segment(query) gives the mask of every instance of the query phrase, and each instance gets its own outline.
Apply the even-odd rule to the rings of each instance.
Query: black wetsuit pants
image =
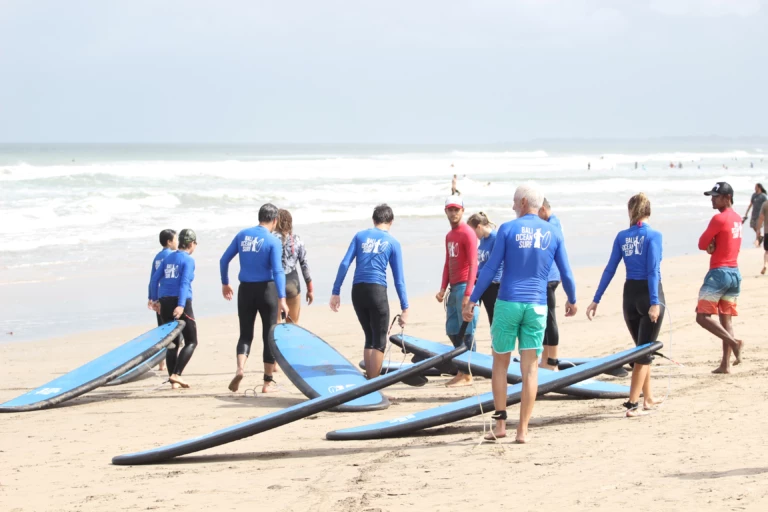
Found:
[[[367,283],[357,283],[352,286],[352,304],[365,335],[365,349],[374,349],[384,352],[386,348],[390,314],[386,287],[379,284]]]
[[[655,323],[651,321],[648,312],[651,306],[647,280],[627,280],[624,287],[623,308],[625,322],[636,345],[657,341],[660,332],[666,306],[662,305],[659,317]],[[650,365],[653,359],[651,354],[635,361],[635,363]],[[664,293],[661,283],[659,283],[658,295],[660,303],[665,303]]]
[[[559,284],[559,281],[552,281],[548,282],[547,291],[547,302],[548,310],[545,334],[543,342],[543,345],[548,346],[559,346],[559,333],[556,316],[556,303],[555,292]]]
[[[497,299],[500,283],[492,282],[488,287],[481,297],[480,301],[484,307],[486,311],[488,318],[490,324],[492,325],[495,305]]]
[[[276,363],[268,342],[269,333],[272,326],[277,323],[278,307],[278,298],[277,289],[273,280],[266,282],[241,282],[238,289],[238,312],[240,331],[240,335],[237,346],[237,354],[249,356],[254,335],[255,322],[257,314],[261,317],[263,349],[263,362],[270,364]]]
[[[197,333],[191,299],[187,299],[183,314],[179,319],[185,321],[185,326],[180,335],[173,342],[175,348],[169,347],[166,352],[166,368],[169,375],[181,375],[184,369],[190,360],[197,346]],[[178,297],[163,297],[159,300],[161,308],[160,316],[164,324],[174,320],[173,313],[178,304]],[[183,348],[179,349],[183,339]]]

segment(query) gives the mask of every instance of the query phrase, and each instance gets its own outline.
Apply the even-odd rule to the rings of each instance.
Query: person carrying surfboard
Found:
[[[665,311],[665,299],[661,281],[660,266],[662,259],[662,234],[650,227],[647,222],[651,214],[651,204],[646,194],[640,193],[631,197],[628,203],[630,227],[619,232],[614,241],[610,259],[603,273],[592,302],[586,310],[587,319],[592,320],[602,297],[614,276],[620,261],[624,261],[626,268],[626,279],[624,287],[623,306],[624,319],[636,346],[657,341]],[[654,399],[651,388],[651,371],[652,355],[648,355],[634,361],[629,400],[623,404],[627,409],[627,418],[645,414],[661,401]],[[639,396],[643,392],[643,408],[639,409]]]
[[[229,283],[228,268],[231,260],[238,254],[240,265],[238,294],[237,301],[240,332],[236,350],[237,366],[236,374],[227,388],[236,393],[244,376],[244,371],[254,336],[254,327],[257,314],[261,317],[263,346],[264,380],[262,393],[277,392],[273,377],[275,359],[268,342],[268,338],[271,327],[276,324],[280,313],[290,314],[286,301],[285,276],[282,264],[282,246],[280,240],[272,234],[277,224],[278,208],[268,203],[261,206],[258,215],[259,226],[244,229],[237,234],[220,259],[220,269],[223,297],[230,302],[235,293]]]
[[[350,265],[356,259],[356,264],[352,289],[352,304],[365,336],[364,357],[367,379],[379,377],[386,347],[390,316],[387,292],[387,266],[391,267],[396,291],[400,300],[401,312],[398,320],[400,327],[405,327],[408,317],[408,302],[402,262],[402,250],[400,244],[389,232],[395,218],[392,209],[386,204],[375,206],[372,217],[374,227],[357,233],[352,240],[338,270],[329,304],[332,311],[338,312],[341,304],[340,291]]]
[[[196,233],[190,229],[183,229],[178,236],[178,250],[169,254],[155,271],[150,282],[150,297],[164,324],[181,318],[186,322],[180,336],[174,341],[175,347],[166,349],[166,367],[171,385],[173,389],[190,387],[182,377],[182,372],[190,360],[197,346],[197,336],[196,323],[192,306],[192,283],[194,279],[195,261],[191,256],[197,247]]]
[[[543,352],[541,358],[540,367],[552,370],[557,371],[559,367],[558,351],[559,341],[559,334],[556,315],[556,301],[555,292],[560,283],[561,279],[560,272],[555,261],[552,263],[547,280],[547,305],[548,309],[547,322],[543,344]],[[548,198],[544,198],[538,216],[560,230],[562,235],[562,228],[559,220],[555,215],[551,213],[551,206],[547,199]]]
[[[523,384],[521,398],[520,417],[516,434],[516,442],[525,443],[528,439],[528,424],[532,414],[538,387],[538,358],[542,351],[547,317],[547,281],[553,261],[558,265],[567,297],[565,311],[567,318],[576,314],[576,287],[560,230],[537,216],[544,197],[531,186],[522,185],[515,190],[513,208],[518,218],[500,225],[494,248],[463,311],[463,320],[473,321],[479,299],[491,283],[496,273],[503,263],[504,269],[491,328],[493,355],[492,384],[496,420],[494,430],[485,437],[490,440],[506,436],[507,373],[512,351],[518,346]]]
[[[699,293],[696,318],[697,323],[709,332],[722,340],[723,353],[720,365],[712,372],[719,374],[730,374],[730,354],[732,350],[735,357],[734,365],[740,364],[744,342],[735,338],[732,323],[732,317],[737,315],[736,307],[742,278],[738,266],[738,258],[743,236],[741,219],[733,209],[733,189],[727,182],[718,182],[711,191],[703,193],[711,197],[712,208],[721,212],[713,216],[707,228],[700,238],[698,244],[699,250],[706,250],[710,255],[710,267]],[[714,313],[719,316],[719,323],[711,318]]]
[[[462,221],[464,210],[464,204],[461,196],[450,196],[445,202],[445,213],[451,228],[445,239],[446,254],[441,287],[436,296],[438,302],[446,301],[446,333],[453,345],[457,347],[464,343],[470,351],[476,351],[474,336],[480,309],[475,310],[462,339],[457,339],[462,321],[462,309],[467,305],[475,283],[478,265],[477,236],[471,227]],[[445,386],[452,387],[468,386],[472,384],[472,376],[459,371]],[[446,293],[450,284],[450,291],[446,299]]]
[[[159,237],[160,245],[164,248],[153,258],[150,275],[150,283],[154,273],[161,265],[163,261],[168,255],[177,250],[178,244],[178,237],[176,231],[171,229],[165,229],[160,232]],[[155,311],[155,305],[151,298],[151,283],[148,287],[148,309]],[[158,365],[159,372],[165,371],[166,367],[164,358]],[[155,313],[158,327],[164,323],[159,313]]]

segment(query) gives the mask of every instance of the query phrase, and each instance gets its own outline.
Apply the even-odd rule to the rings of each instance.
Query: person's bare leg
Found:
[[[644,398],[643,410],[636,408],[627,410],[626,417],[634,417],[649,414],[644,411],[653,407],[656,403],[652,397],[650,387],[650,365],[644,364],[639,364],[635,362],[632,373],[629,402],[634,404],[639,403],[640,393],[643,392]]]
[[[538,372],[537,362],[538,362],[537,352],[534,348],[530,350],[523,350],[520,352],[521,360],[521,370],[523,381],[523,387],[521,396],[520,419],[517,427],[516,440],[517,443],[526,443],[528,439],[528,424],[532,414],[537,394],[538,384],[537,376]]]
[[[244,354],[237,354],[237,369],[235,377],[233,378],[228,387],[230,391],[234,392],[238,391],[240,383],[244,377],[244,371],[248,356]]]
[[[286,300],[289,310],[289,316],[286,320],[287,323],[291,323],[298,324],[299,322],[301,306],[302,298],[301,294],[297,296]]]
[[[743,343],[739,340],[736,340],[731,333],[707,314],[697,313],[696,322],[706,330],[719,338],[723,341],[724,351],[724,356],[722,361],[720,367],[713,371],[713,373],[729,373],[729,362],[725,352],[733,351],[736,358],[740,363],[740,350]]]
[[[765,274],[768,269],[768,251],[765,251],[764,254],[764,263],[762,269],[760,273],[763,274]]]
[[[730,334],[733,339],[735,338],[732,321],[732,316],[730,315],[719,314],[719,319],[720,323],[726,331]],[[734,352],[736,359],[733,364],[737,365],[741,363],[741,358],[744,345],[744,342],[740,340],[736,340],[739,344],[739,351],[738,355]],[[723,355],[728,362],[730,359],[730,354],[732,348],[728,347],[728,351]]]
[[[375,349],[365,349],[365,353],[364,358],[365,362],[367,379],[372,379],[380,375],[384,356],[384,353]]]
[[[268,393],[277,392],[278,390],[277,386],[275,382],[270,380],[270,381],[265,380],[262,389],[262,393]],[[265,377],[272,377],[276,363],[268,363],[264,362],[264,373]]]
[[[499,354],[493,351],[492,380],[492,390],[495,410],[498,412],[506,411],[507,391],[507,373],[511,357],[511,353]],[[495,420],[494,432],[486,435],[485,439],[489,440],[506,437],[506,419]]]
[[[643,386],[644,409],[649,410],[654,408],[654,406],[659,405],[665,401],[666,396],[660,399],[656,399],[653,395],[651,389],[651,368],[648,364],[648,369]]]
[[[558,355],[558,346],[548,346],[544,345],[543,350],[539,367],[542,368],[554,371],[558,371],[558,367],[550,365],[547,362],[549,358],[557,359]]]

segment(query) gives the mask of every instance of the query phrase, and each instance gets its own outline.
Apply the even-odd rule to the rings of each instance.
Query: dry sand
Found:
[[[536,402],[529,445],[515,445],[509,440],[478,445],[484,423],[480,417],[404,438],[377,441],[333,442],[323,439],[327,431],[399,416],[491,389],[489,380],[478,379],[475,388],[445,389],[440,378],[419,389],[397,384],[386,392],[400,399],[388,410],[372,413],[323,413],[256,436],[156,466],[120,467],[109,464],[112,456],[178,441],[275,411],[304,400],[283,374],[277,376],[283,391],[272,396],[233,394],[225,389],[235,369],[236,314],[199,321],[200,345],[184,376],[195,388],[172,392],[157,376],[115,388],[102,388],[49,411],[0,415],[0,511],[95,510],[281,510],[384,511],[411,508],[421,510],[616,510],[631,507],[641,510],[768,510],[768,459],[765,434],[768,430],[766,353],[762,346],[768,277],[758,276],[762,251],[750,250],[742,252],[743,293],[734,329],[748,343],[744,363],[729,376],[711,375],[720,358],[720,342],[696,325],[693,312],[700,283],[707,268],[706,254],[665,260],[662,277],[669,307],[662,338],[666,353],[685,364],[681,369],[662,360],[654,366],[656,392],[663,396],[669,383],[672,395],[661,410],[643,418],[625,419],[619,400],[576,400],[553,396]],[[0,402],[12,398],[90,360],[147,329],[154,318],[148,312],[147,325],[43,341],[0,344]],[[562,356],[600,356],[632,345],[619,309],[624,271],[618,272],[592,323],[584,315],[602,269],[578,269],[579,312],[575,319],[560,318]],[[321,303],[302,311],[302,324],[331,343],[356,364],[362,357],[360,330],[349,303],[336,315]],[[409,334],[445,342],[442,307],[429,296],[413,300]],[[479,349],[489,353],[489,330],[484,312],[478,330]],[[261,383],[261,365],[256,356],[244,383],[249,388]],[[508,427],[514,429],[518,410],[513,406]],[[668,328],[670,319],[675,329],[670,348]]]

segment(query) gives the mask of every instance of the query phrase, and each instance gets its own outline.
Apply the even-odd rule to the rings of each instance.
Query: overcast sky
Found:
[[[0,0],[0,142],[291,142],[476,143],[518,141],[544,137],[643,137],[716,134],[727,136],[768,135],[768,0],[389,0],[385,1],[131,0]]]

